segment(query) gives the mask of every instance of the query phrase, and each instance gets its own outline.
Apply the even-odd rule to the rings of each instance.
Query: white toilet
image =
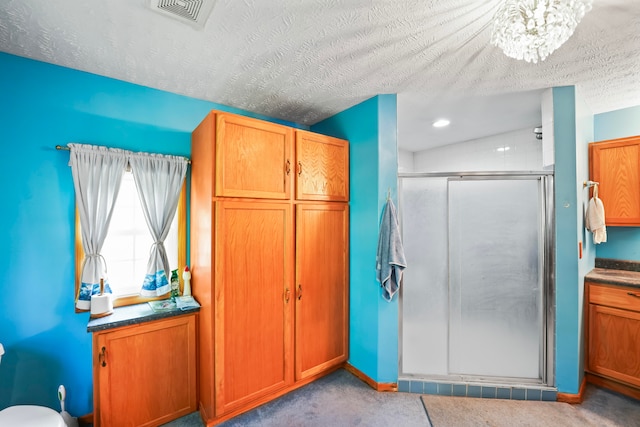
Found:
[[[43,406],[27,405],[12,406],[0,411],[0,426],[5,427],[67,427],[65,421],[59,413],[52,409]],[[0,344],[0,362],[4,351],[2,344]]]

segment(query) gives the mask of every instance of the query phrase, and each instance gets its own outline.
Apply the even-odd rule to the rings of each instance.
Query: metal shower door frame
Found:
[[[410,173],[398,174],[399,184],[399,205],[402,210],[402,180],[413,178],[441,178],[464,179],[529,179],[536,178],[540,179],[540,202],[543,208],[542,217],[543,224],[542,231],[543,235],[542,260],[543,302],[543,331],[544,337],[540,356],[542,380],[536,382],[528,379],[519,380],[506,377],[459,375],[437,376],[421,375],[417,376],[410,373],[404,373],[402,369],[402,320],[403,316],[402,301],[402,285],[400,290],[399,323],[399,374],[404,378],[442,380],[462,383],[471,382],[486,382],[512,384],[535,384],[545,386],[555,386],[555,380],[555,325],[555,256],[554,252],[555,244],[555,217],[554,194],[554,180],[553,171],[502,171],[490,172]]]

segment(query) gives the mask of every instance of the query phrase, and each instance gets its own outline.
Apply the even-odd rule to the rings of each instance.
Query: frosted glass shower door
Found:
[[[525,178],[459,179],[449,178],[448,185],[449,296],[449,375],[509,377],[538,380],[544,376],[544,294],[543,277],[544,209],[540,177]]]
[[[401,328],[401,372],[418,376],[447,375],[448,371],[447,352],[448,338],[448,275],[447,224],[447,177],[436,178],[410,178],[401,180],[400,206],[404,250],[408,267],[404,272],[401,294],[402,315]]]

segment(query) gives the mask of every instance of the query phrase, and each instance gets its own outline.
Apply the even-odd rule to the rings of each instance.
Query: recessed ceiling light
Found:
[[[434,121],[432,125],[434,127],[438,128],[448,126],[450,123],[451,122],[447,119],[439,119],[435,121]]]

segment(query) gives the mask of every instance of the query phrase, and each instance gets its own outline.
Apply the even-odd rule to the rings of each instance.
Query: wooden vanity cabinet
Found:
[[[640,288],[628,287],[590,282],[586,282],[587,320],[586,370],[588,374],[587,378],[591,382],[608,387],[636,398],[640,398]]]
[[[215,425],[278,397],[338,368],[348,357],[348,202],[349,193],[348,145],[346,141],[218,111],[211,111],[192,133],[191,216],[191,252],[192,292],[201,305],[198,330],[199,354],[199,410],[207,425]]]
[[[196,314],[187,314],[93,333],[94,411],[94,425],[98,427],[125,427],[158,426],[193,412],[197,409],[196,398]]]
[[[640,136],[631,137],[593,143],[589,144],[589,157],[590,179],[599,183],[599,197],[603,202],[605,208],[606,226],[640,226]]]

